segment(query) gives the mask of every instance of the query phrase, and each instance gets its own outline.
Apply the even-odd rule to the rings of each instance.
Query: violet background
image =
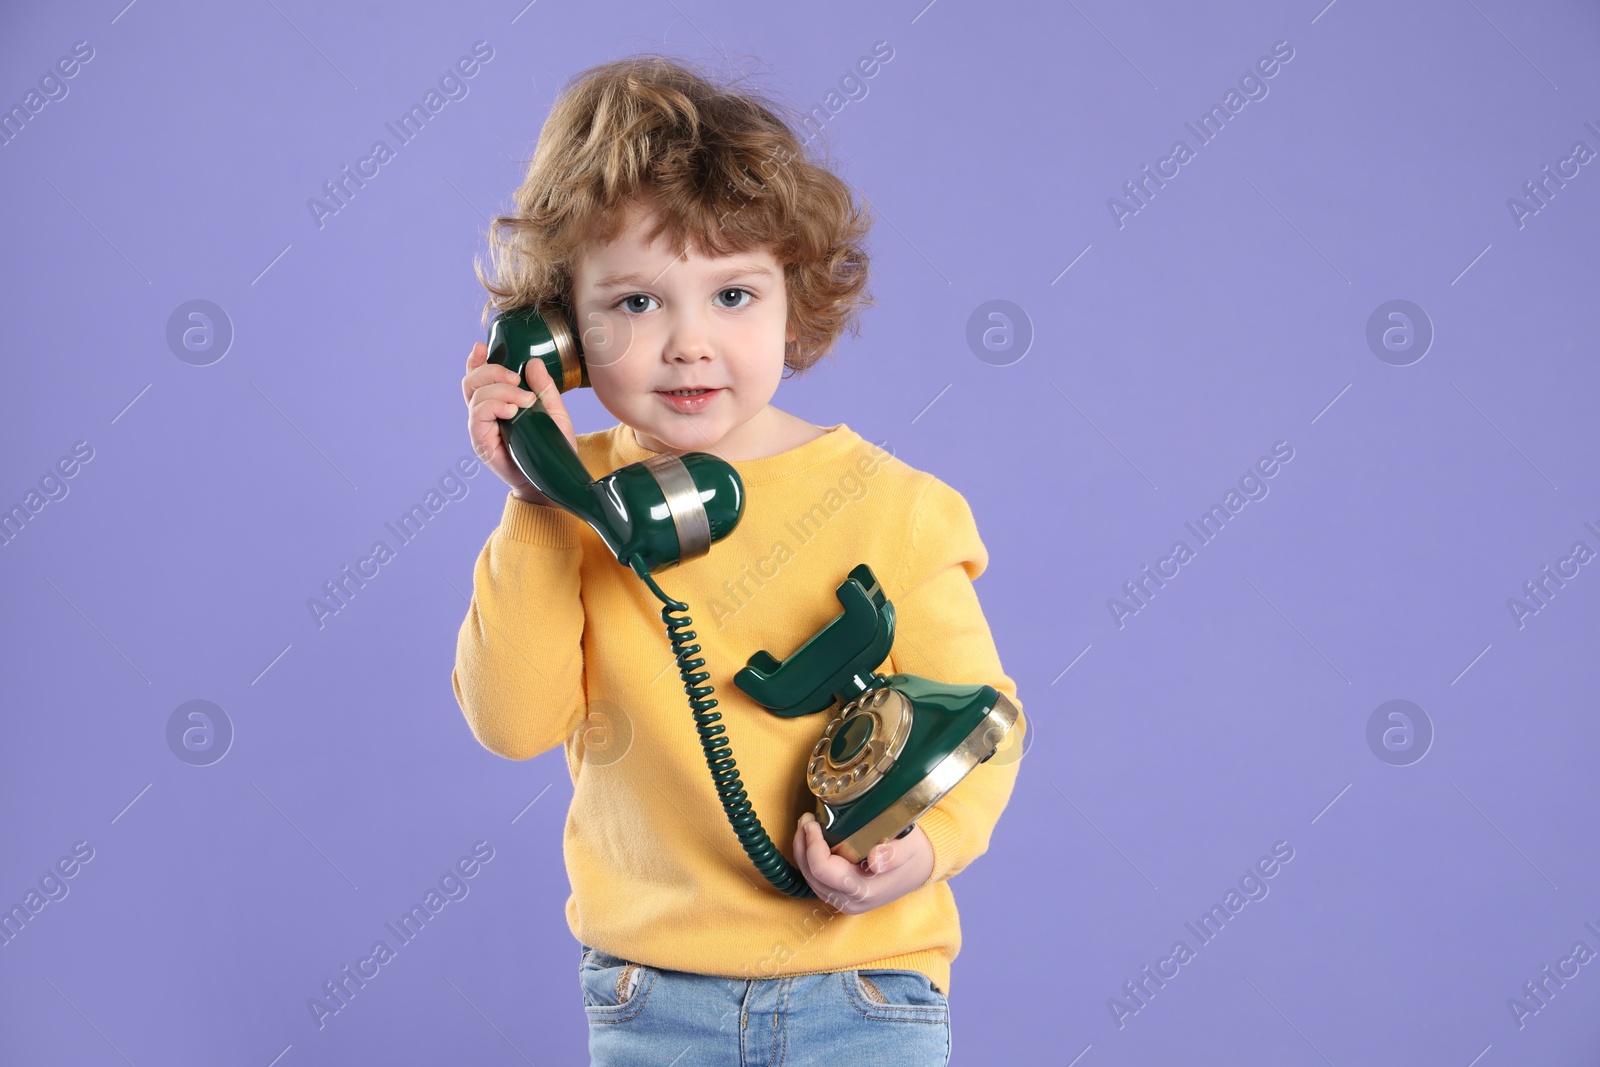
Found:
[[[879,40],[895,54],[823,128],[843,174],[874,206],[872,310],[832,364],[780,388],[776,403],[820,425],[843,422],[964,493],[993,558],[976,588],[1035,733],[989,853],[953,882],[965,933],[951,994],[955,1063],[1593,1064],[1600,1055],[1600,974],[1589,964],[1519,1029],[1506,1002],[1600,927],[1600,851],[1596,847],[1600,578],[1589,564],[1520,628],[1506,602],[1580,540],[1600,550],[1593,333],[1600,164],[1590,162],[1520,227],[1506,203],[1581,140],[1600,151],[1600,12],[1587,3],[1067,4],[738,5],[699,0],[593,5],[168,4],[12,6],[0,19],[0,104],[10,107],[79,39],[95,56],[0,154],[8,386],[0,394],[0,506],[9,509],[79,439],[95,455],[0,553],[6,663],[0,765],[0,906],[10,909],[80,839],[95,855],[0,954],[0,1062],[93,1064],[583,1063],[586,1036],[560,843],[570,784],[560,749],[520,764],[478,746],[454,701],[449,674],[474,559],[500,514],[505,487],[485,470],[319,631],[305,603],[469,452],[459,382],[483,297],[470,269],[489,214],[508,206],[555,90],[577,70],[639,49],[720,58],[802,110],[817,105]],[[496,850],[469,888],[320,1031],[306,1003],[480,839]],[[481,39],[495,54],[455,100],[320,229],[305,204]],[[1194,921],[1278,840],[1296,850],[1269,887],[1120,1029],[1107,1004]],[[1106,605],[1280,440],[1295,454],[1216,539],[1119,629]],[[1120,228],[1106,205],[1280,40],[1295,54],[1213,142]],[[1393,298],[1420,304],[1436,334],[1423,359],[1395,367],[1368,348],[1367,318]],[[190,767],[167,746],[168,718],[194,698],[221,706],[236,734],[219,763]],[[1368,748],[1367,719],[1392,698],[1419,704],[1435,734],[1421,761],[1391,766]],[[236,334],[224,358],[195,367],[168,347],[168,317],[193,298],[219,304]],[[1025,355],[978,359],[965,338],[975,308],[1012,300],[1034,334]],[[569,398],[581,432],[613,424],[591,393]]]

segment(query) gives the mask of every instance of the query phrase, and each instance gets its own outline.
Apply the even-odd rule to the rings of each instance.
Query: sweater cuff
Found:
[[[918,822],[931,843],[933,854],[933,868],[927,880],[919,888],[924,888],[946,878],[955,866],[959,856],[961,841],[961,831],[956,819],[942,807],[937,804],[925,813]]]
[[[535,504],[520,499],[508,491],[499,531],[510,540],[551,548],[573,548],[580,546],[579,531],[584,522],[575,515],[556,506]]]

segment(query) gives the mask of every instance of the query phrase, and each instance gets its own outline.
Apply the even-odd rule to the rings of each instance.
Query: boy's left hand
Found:
[[[933,853],[931,843],[919,824],[904,838],[881,843],[870,852],[863,862],[867,868],[832,853],[825,840],[820,825],[812,813],[806,812],[800,818],[794,841],[795,864],[818,897],[841,913],[858,914],[891,902],[922,885],[933,871]]]

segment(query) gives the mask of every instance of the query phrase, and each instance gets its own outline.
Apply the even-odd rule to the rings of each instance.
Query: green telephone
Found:
[[[878,843],[910,833],[916,821],[1004,742],[1019,716],[1015,704],[990,685],[948,685],[910,674],[877,674],[892,645],[896,613],[866,563],[855,566],[835,591],[843,611],[782,661],[761,649],[734,676],[735,685],[774,714],[788,718],[833,711],[803,770],[825,840],[835,853],[860,863]],[[621,563],[630,567],[664,604],[661,612],[720,802],[745,853],[772,885],[792,898],[815,896],[804,877],[775,847],[745,796],[713,692],[685,604],[663,594],[652,574],[708,553],[712,544],[734,531],[744,511],[744,485],[732,465],[706,452],[662,453],[593,480],[540,398],[498,425],[514,464],[542,495],[587,522]],[[529,306],[500,312],[488,327],[488,360],[522,374],[526,362],[538,357],[561,392],[589,384],[578,336],[564,310],[553,306]]]

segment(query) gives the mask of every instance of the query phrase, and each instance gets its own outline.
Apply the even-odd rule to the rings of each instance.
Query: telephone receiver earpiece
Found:
[[[711,545],[733,531],[743,514],[744,489],[737,471],[725,461],[706,452],[662,453],[594,480],[540,399],[498,424],[509,454],[522,475],[547,499],[589,523],[621,563],[630,567],[641,577],[708,554]],[[533,358],[541,359],[560,393],[590,384],[577,333],[563,309],[547,305],[516,308],[499,313],[489,325],[487,361],[510,368],[528,382],[524,367]]]
[[[488,334],[489,362],[499,363],[518,373],[526,382],[525,364],[536,356],[541,359],[560,392],[590,385],[579,338],[567,313],[552,304],[508,310],[497,315],[490,325]]]

